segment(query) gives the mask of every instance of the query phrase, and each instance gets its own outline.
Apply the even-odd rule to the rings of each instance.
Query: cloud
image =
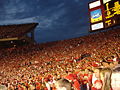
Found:
[[[80,2],[80,0],[75,0],[75,2]]]
[[[37,22],[34,18],[36,17],[31,17],[29,18],[22,19],[18,19],[8,20],[0,21],[0,24],[3,25],[15,24],[19,24],[30,23]]]
[[[23,6],[19,7],[13,6],[6,6],[5,8],[6,14],[14,14],[18,13],[23,12],[25,11],[25,7]]]
[[[29,15],[29,12],[33,12],[29,9],[33,7],[31,7],[29,8],[29,4],[28,6],[25,2],[21,2],[19,0],[17,0],[17,1],[13,3],[14,2],[10,2],[8,5],[4,5],[5,8],[4,9],[5,13],[3,14],[4,16],[4,22],[3,20],[1,21],[0,22],[0,23],[4,25],[5,24],[14,24],[27,23],[34,22],[38,22],[39,24],[37,28],[45,28],[45,29],[49,28],[53,28],[53,23],[55,23],[56,22],[57,24],[57,21],[63,14],[64,16],[65,10],[66,9],[62,8],[64,5],[64,3],[61,3],[56,6],[58,7],[52,6],[52,7],[48,9],[48,8],[44,10],[40,11],[42,12],[36,16],[37,15],[30,16],[28,17],[26,12],[28,12]],[[21,16],[18,16],[17,17],[15,16],[20,14]],[[23,18],[21,18],[19,17],[23,16],[21,17],[25,17]],[[19,2],[21,3],[17,4]],[[22,15],[25,14],[24,15],[24,16]]]
[[[55,21],[57,23],[57,20],[59,20],[60,17],[62,17],[65,14],[66,11],[65,11],[65,9],[62,8],[63,9],[53,12],[51,11],[51,12],[49,12],[49,14],[47,14],[46,16],[38,16],[35,18],[39,22],[39,26],[37,28],[39,27],[39,28],[44,28],[45,29],[45,28],[49,28],[50,29],[53,28],[53,27],[56,28],[54,26]],[[52,13],[51,12],[52,12]]]
[[[18,0],[14,1],[13,2],[11,1],[4,3],[3,7],[4,6],[4,8],[2,8],[1,12],[0,10],[0,13],[4,14],[4,19],[8,20],[7,19],[11,20],[9,19],[13,19],[17,16],[15,15],[20,13],[23,14],[30,11],[28,8],[28,7],[27,3],[21,1],[21,2]],[[0,14],[0,16],[1,16],[1,15]]]
[[[66,3],[62,3],[58,5],[57,8],[60,8],[64,6],[65,4]]]

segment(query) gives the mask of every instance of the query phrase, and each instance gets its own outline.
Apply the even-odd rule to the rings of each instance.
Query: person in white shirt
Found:
[[[0,85],[0,90],[7,90],[7,87],[4,85]]]
[[[111,85],[113,90],[120,90],[120,66],[115,68],[114,67],[111,77]]]

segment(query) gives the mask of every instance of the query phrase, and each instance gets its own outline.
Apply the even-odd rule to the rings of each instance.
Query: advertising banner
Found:
[[[103,22],[99,22],[101,23],[92,24],[91,26],[91,30],[96,30],[104,28],[104,26]]]
[[[89,9],[90,9],[100,6],[101,4],[100,0],[93,2],[89,4]]]
[[[91,11],[90,14],[91,18],[89,19],[91,19],[91,23],[97,22],[102,20],[102,14],[101,9],[96,9],[98,10]]]
[[[112,0],[103,0],[103,4],[104,4],[108,2]]]

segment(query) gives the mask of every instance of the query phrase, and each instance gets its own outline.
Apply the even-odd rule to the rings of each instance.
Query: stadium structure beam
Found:
[[[0,41],[9,41],[14,40],[18,40],[18,37],[14,37],[16,38],[6,38],[0,39]]]

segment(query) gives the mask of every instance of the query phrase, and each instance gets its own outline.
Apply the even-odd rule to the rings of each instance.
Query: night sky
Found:
[[[79,36],[88,34],[89,26],[88,7],[88,2],[94,1],[96,0],[0,0],[0,25],[16,24],[17,22],[18,24],[25,23],[35,22],[39,23],[35,30],[35,38],[37,42],[44,42],[67,39],[70,38],[79,37]]]

